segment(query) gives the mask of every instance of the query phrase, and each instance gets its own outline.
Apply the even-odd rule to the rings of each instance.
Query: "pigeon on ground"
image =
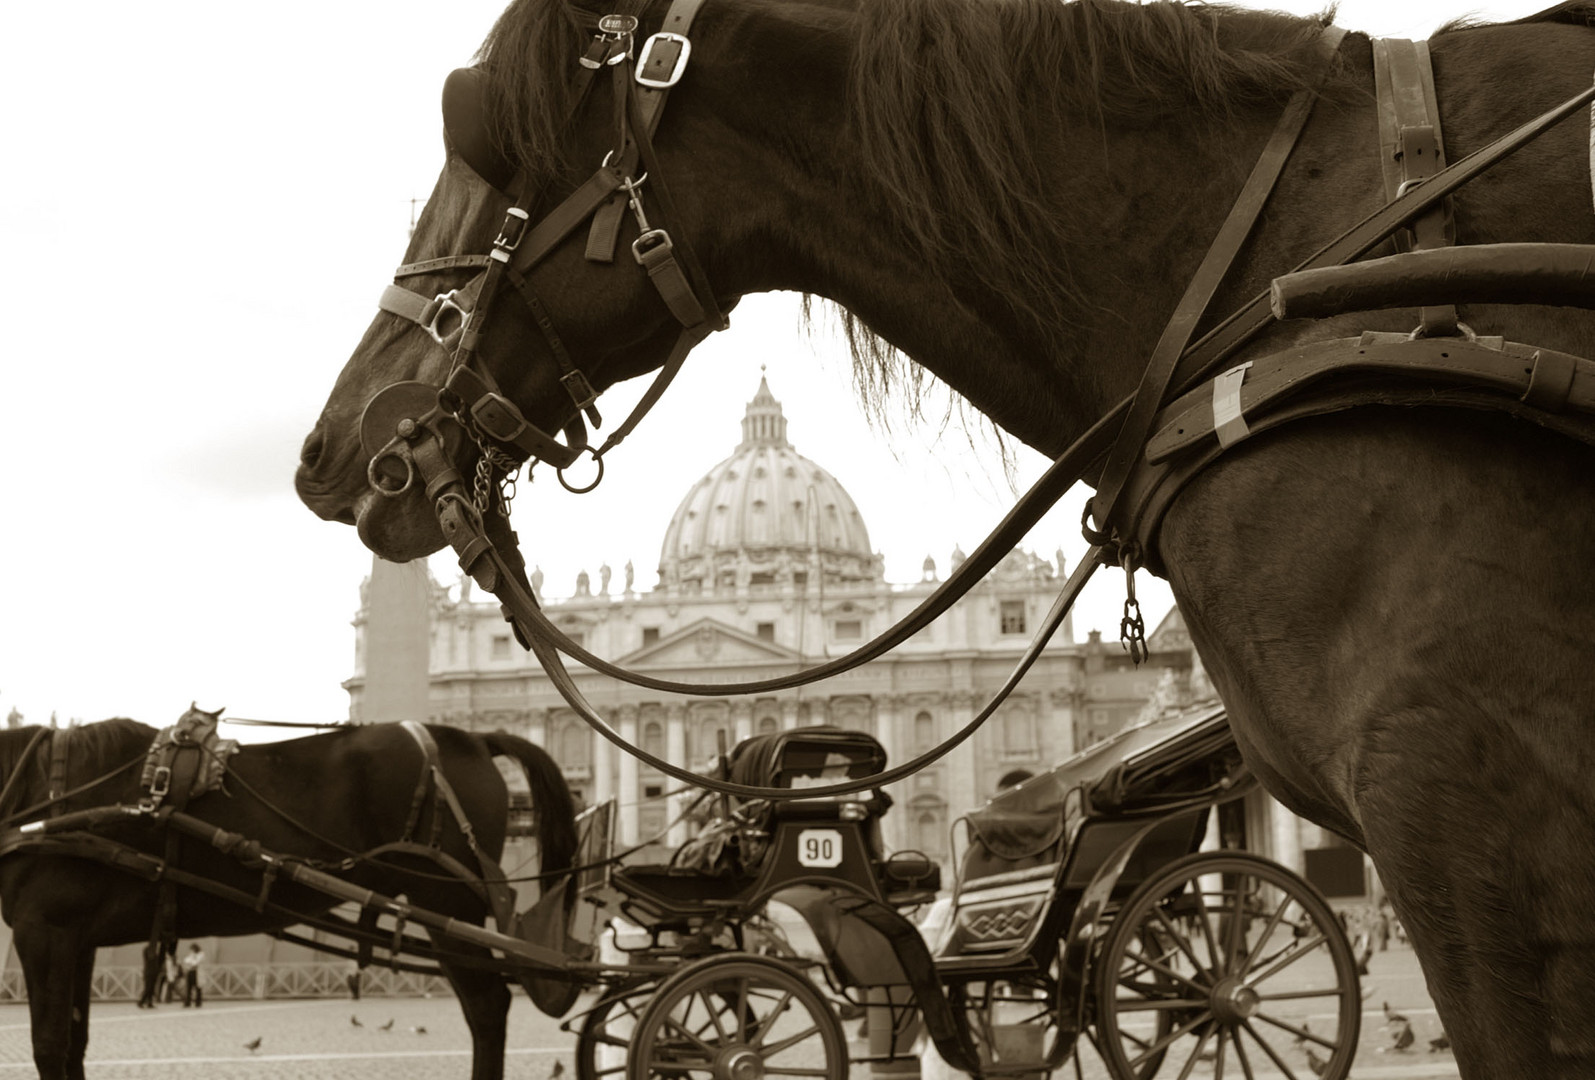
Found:
[[[1382,1003],[1387,1025],[1400,1024],[1410,1024],[1409,1019],[1402,1014],[1393,1011],[1390,1007],[1388,1001]]]
[[[1411,1024],[1404,1020],[1400,1023],[1395,1025],[1397,1029],[1393,1049],[1402,1052],[1406,1051],[1415,1043],[1415,1036]]]
[[[556,1058],[549,1076],[549,1080],[560,1077],[564,1072],[564,1068],[562,1060]]]
[[[245,1049],[247,1049],[253,1053],[258,1050],[262,1042],[262,1038],[258,1036],[257,1037],[243,1045]]]
[[[379,1025],[379,1030],[384,1031],[390,1031],[394,1024],[394,1019],[390,1018],[385,1024]]]
[[[362,1023],[356,1015],[351,1015],[350,1020],[351,1025],[355,1027],[363,1027]]]
[[[1429,1040],[1429,1049],[1431,1053],[1451,1049],[1451,1041],[1448,1035],[1442,1030],[1438,1037]]]
[[[1323,1076],[1327,1069],[1329,1064],[1326,1060],[1319,1058],[1315,1052],[1309,1047],[1306,1051],[1307,1063],[1314,1075]]]
[[[1292,1040],[1293,1044],[1297,1046],[1304,1046],[1308,1038],[1311,1034],[1310,1029],[1310,1025],[1304,1021],[1301,1030]]]
[[[410,1030],[416,1034],[423,1035],[427,1033],[427,1029],[423,1026],[413,1026]]]

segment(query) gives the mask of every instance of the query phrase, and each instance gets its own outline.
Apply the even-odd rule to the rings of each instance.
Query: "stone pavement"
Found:
[[[139,1010],[131,1003],[98,1003],[93,1007],[87,1074],[90,1080],[435,1080],[470,1076],[470,1041],[462,1016],[452,997],[426,999],[221,1001],[197,1010],[167,1004],[152,1012]],[[1439,1033],[1439,1025],[1411,950],[1397,948],[1374,955],[1363,988],[1366,997],[1361,1048],[1352,1075],[1357,1080],[1458,1080],[1458,1071],[1449,1052],[1428,1053],[1428,1041]],[[511,1013],[506,1076],[512,1080],[546,1080],[560,1061],[565,1078],[573,1077],[573,1038],[517,994]],[[26,1006],[0,1005],[0,1080],[33,1076]],[[1395,1053],[1383,1025],[1383,1002],[1412,1019],[1417,1043],[1412,1051]],[[1083,1059],[1088,1080],[1107,1075],[1088,1050]],[[855,1080],[866,1080],[868,1072],[856,1067]],[[244,1045],[258,1037],[260,1046],[252,1052]],[[1056,1075],[1073,1077],[1072,1065]]]

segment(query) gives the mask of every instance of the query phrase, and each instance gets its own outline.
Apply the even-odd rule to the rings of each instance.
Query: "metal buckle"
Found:
[[[496,392],[489,391],[470,406],[470,415],[479,428],[490,437],[505,443],[512,443],[529,425],[516,406]]]
[[[506,212],[506,216],[493,243],[493,249],[489,254],[490,258],[500,262],[508,263],[511,255],[518,247],[525,235],[529,221],[529,213],[520,207],[510,207]]]
[[[683,35],[666,32],[654,33],[645,43],[641,52],[642,61],[637,65],[635,80],[639,85],[655,89],[668,89],[677,83],[685,70],[691,51],[690,41]],[[655,47],[661,45],[678,47],[678,51],[667,75],[660,77],[644,75],[654,61]]]
[[[422,325],[437,343],[446,347],[450,338],[462,331],[471,312],[454,301],[458,290],[452,290],[447,293],[435,296],[426,313],[427,317]],[[440,333],[440,325],[449,311],[458,316],[458,324]]]
[[[567,390],[578,409],[586,409],[594,403],[597,394],[584,374],[581,370],[577,369],[560,376],[560,380]]]
[[[169,793],[171,778],[171,770],[169,766],[157,766],[154,772],[149,793],[152,799],[160,799]]]

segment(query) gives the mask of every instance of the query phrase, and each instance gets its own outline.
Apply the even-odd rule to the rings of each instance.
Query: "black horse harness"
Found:
[[[1139,388],[1064,452],[957,571],[902,621],[850,655],[779,678],[730,684],[681,683],[619,669],[568,638],[540,611],[503,507],[494,507],[484,474],[509,459],[496,443],[564,470],[587,448],[580,413],[596,420],[590,386],[553,331],[553,323],[524,282],[527,271],[591,217],[587,258],[610,261],[621,214],[630,206],[640,229],[632,250],[684,327],[677,344],[637,408],[593,456],[600,463],[657,400],[695,343],[725,324],[707,288],[688,247],[651,226],[641,207],[634,164],[656,172],[651,140],[666,90],[680,78],[690,52],[686,32],[701,0],[674,0],[662,31],[649,38],[633,71],[634,17],[605,15],[582,62],[581,100],[596,69],[615,71],[617,148],[591,178],[533,227],[522,191],[487,256],[457,255],[399,267],[400,278],[461,266],[483,268],[470,287],[429,300],[396,285],[383,292],[382,308],[417,322],[454,356],[444,388],[408,381],[381,390],[368,405],[360,429],[375,489],[396,496],[419,476],[462,569],[501,600],[505,617],[572,708],[604,738],[670,776],[740,798],[791,799],[791,792],[729,783],[686,771],[626,742],[593,708],[564,667],[561,652],[610,677],[661,691],[716,696],[775,692],[849,670],[901,644],[947,608],[1005,555],[1073,483],[1105,455],[1102,478],[1082,524],[1092,544],[1008,682],[970,724],[934,750],[878,776],[806,791],[807,796],[848,794],[908,776],[969,738],[1018,683],[1098,565],[1115,563],[1127,570],[1130,592],[1122,631],[1135,657],[1145,637],[1133,591],[1134,571],[1154,563],[1155,533],[1163,511],[1189,478],[1236,441],[1289,419],[1421,393],[1425,401],[1483,407],[1478,400],[1595,443],[1595,425],[1549,414],[1595,404],[1591,362],[1567,354],[1478,337],[1455,322],[1454,301],[1505,299],[1528,291],[1535,301],[1594,307],[1588,249],[1536,244],[1449,249],[1448,195],[1595,99],[1593,86],[1449,168],[1444,164],[1425,45],[1377,42],[1376,65],[1391,200],[1194,343],[1194,331],[1250,233],[1304,128],[1345,31],[1326,27],[1313,83],[1293,97],[1152,354]],[[547,339],[577,413],[563,445],[531,424],[472,363],[494,294],[506,276],[522,293]],[[1322,343],[1218,372],[1221,364],[1277,318],[1413,304],[1423,307],[1419,332]],[[465,69],[451,75],[444,94],[446,123],[469,164],[490,183],[503,187],[513,171],[483,147],[479,73]],[[1357,389],[1273,406],[1276,400],[1329,372],[1351,369],[1427,379],[1422,392]],[[441,421],[453,416],[481,447],[474,498],[466,498]],[[1406,283],[1402,304],[1355,302],[1393,274]],[[1395,257],[1354,263],[1402,230],[1411,230]],[[1439,401],[1434,381],[1478,387]],[[1538,257],[1532,284],[1525,284],[1525,259]],[[673,262],[679,247],[688,272]]]

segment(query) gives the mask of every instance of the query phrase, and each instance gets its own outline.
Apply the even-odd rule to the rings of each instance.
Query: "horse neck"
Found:
[[[905,203],[872,171],[870,150],[847,132],[844,80],[833,70],[777,63],[773,57],[761,69],[773,73],[756,122],[738,123],[752,109],[745,88],[717,103],[719,144],[741,140],[751,181],[735,198],[735,212],[719,197],[707,225],[717,281],[729,280],[739,292],[787,289],[816,294],[841,304],[875,334],[952,386],[1003,428],[1044,452],[1057,453],[1131,390],[1162,328],[1276,121],[1276,110],[1212,123],[1173,115],[1164,122],[1105,127],[1099,116],[1058,116],[1035,132],[1040,167],[1049,180],[1039,212],[1065,240],[1047,249],[1055,264],[1034,275],[917,247]]]

